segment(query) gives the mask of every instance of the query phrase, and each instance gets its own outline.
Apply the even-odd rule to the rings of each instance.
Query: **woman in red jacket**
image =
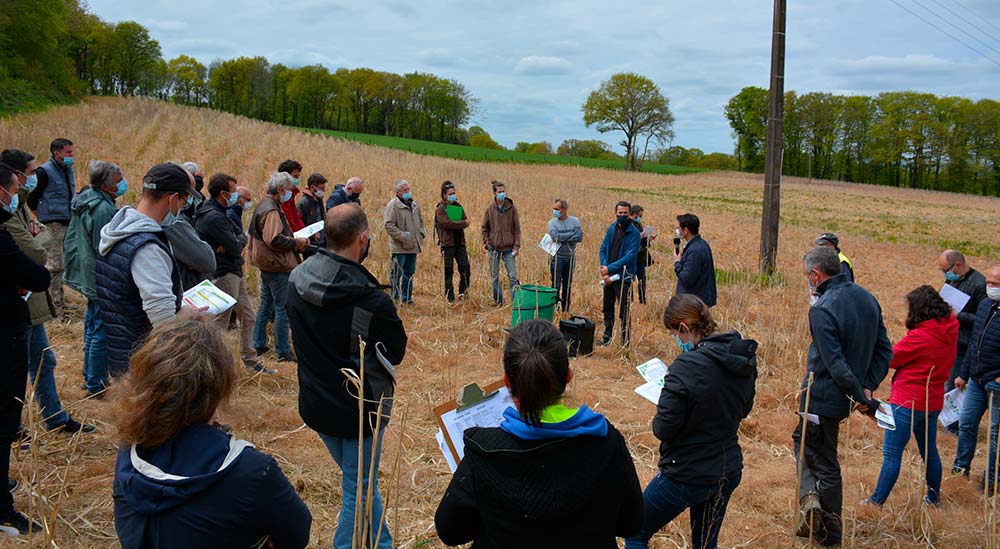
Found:
[[[939,505],[942,468],[936,445],[936,422],[943,405],[944,386],[957,353],[958,323],[950,307],[933,287],[925,285],[910,292],[906,297],[909,309],[906,325],[909,331],[895,346],[890,367],[896,370],[892,378],[890,402],[892,406],[896,430],[886,430],[883,448],[883,462],[875,491],[869,501],[880,508],[887,499],[899,475],[902,455],[912,432],[915,436],[920,454],[925,463],[927,488],[925,503]]]

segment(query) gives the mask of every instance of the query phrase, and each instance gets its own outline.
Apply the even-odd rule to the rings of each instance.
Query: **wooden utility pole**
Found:
[[[765,181],[761,232],[760,263],[761,274],[769,275],[774,272],[776,263],[780,209],[780,182],[783,159],[783,125],[786,0],[774,0],[772,49],[766,149]]]

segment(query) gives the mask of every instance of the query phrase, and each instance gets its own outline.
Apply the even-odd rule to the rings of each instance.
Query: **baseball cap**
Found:
[[[818,245],[822,245],[826,243],[829,243],[835,246],[839,246],[839,239],[836,234],[828,232],[822,234],[815,240],[814,244]]]
[[[171,163],[161,163],[152,167],[144,176],[142,182],[143,189],[148,189],[171,193],[176,192],[181,193],[194,194],[191,184],[189,174],[184,168],[179,165]]]

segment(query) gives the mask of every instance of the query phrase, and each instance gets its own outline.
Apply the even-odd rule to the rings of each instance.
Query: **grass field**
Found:
[[[743,479],[730,504],[719,542],[722,547],[796,547],[791,531],[795,520],[796,475],[790,434],[796,422],[795,404],[810,339],[807,324],[809,297],[800,259],[820,232],[836,230],[862,284],[881,302],[890,337],[895,343],[905,334],[904,294],[918,285],[943,283],[936,259],[943,245],[960,245],[970,251],[970,263],[980,271],[1000,262],[1000,201],[992,198],[785,178],[782,189],[782,223],[777,275],[761,283],[756,275],[762,176],[717,172],[676,176],[608,171],[567,166],[457,161],[340,140],[206,110],[188,109],[142,99],[90,99],[83,104],[0,120],[0,144],[41,154],[56,135],[75,141],[79,167],[96,157],[121,163],[130,182],[138,182],[152,164],[166,160],[195,160],[209,173],[225,170],[259,193],[270,171],[288,157],[336,182],[357,175],[368,181],[363,199],[375,236],[367,265],[380,280],[388,281],[389,253],[381,216],[395,179],[408,179],[427,219],[443,179],[452,180],[474,223],[467,236],[477,241],[477,223],[490,200],[490,180],[501,179],[521,212],[525,244],[517,265],[522,283],[549,283],[547,256],[533,244],[542,238],[553,197],[564,197],[584,228],[574,291],[574,314],[601,319],[597,248],[619,198],[642,203],[646,222],[667,235],[677,214],[690,211],[702,218],[702,234],[712,246],[722,285],[714,314],[723,330],[735,329],[759,342],[760,373],[754,410],[739,430],[745,458]],[[470,246],[473,274],[469,300],[449,307],[443,296],[440,254],[429,241],[417,265],[415,305],[400,311],[410,338],[406,359],[398,369],[399,383],[392,421],[386,431],[380,485],[390,505],[390,527],[399,548],[442,547],[435,535],[432,516],[451,476],[433,438],[437,427],[430,409],[454,396],[468,382],[484,384],[501,378],[501,350],[511,311],[491,304],[486,258],[481,248]],[[43,445],[14,456],[12,468],[23,487],[14,494],[18,508],[48,519],[59,547],[107,547],[115,544],[111,494],[116,447],[114,395],[106,402],[81,400],[82,311],[73,321],[47,326],[59,363],[56,371],[60,394],[75,417],[97,423],[97,433],[70,438],[45,432]],[[921,462],[913,444],[906,450],[901,477],[883,511],[856,506],[874,487],[881,461],[882,433],[856,414],[841,426],[840,453],[844,479],[845,547],[998,547],[996,500],[986,500],[970,481],[945,477],[941,508],[921,508]],[[265,377],[244,372],[233,400],[219,415],[240,436],[275,457],[313,513],[311,547],[330,547],[340,505],[340,473],[315,433],[303,426],[297,411],[297,381],[294,366],[265,361],[280,373]],[[566,394],[569,404],[584,403],[606,416],[624,434],[643,485],[655,474],[659,446],[649,427],[655,408],[632,391],[642,382],[634,367],[654,355],[669,363],[678,352],[660,317],[676,283],[669,261],[672,245],[666,240],[653,248],[656,264],[649,271],[650,304],[634,308],[632,349],[600,348],[593,356],[574,360],[575,377]],[[684,514],[653,538],[654,548],[688,547],[689,523]],[[938,444],[946,470],[955,454],[955,439],[942,434]],[[973,465],[973,479],[985,468],[985,429]],[[250,290],[256,292],[258,274],[248,267]],[[135,185],[119,203],[133,203],[138,195]],[[84,299],[70,291],[67,298],[81,306]],[[887,397],[888,379],[875,395]],[[230,332],[229,341],[235,353],[238,339]]]
[[[304,131],[317,133],[367,144],[420,154],[454,159],[483,162],[508,162],[530,164],[554,164],[618,170],[624,170],[624,162],[620,161],[555,155],[534,154],[521,152],[496,150],[396,137],[352,132],[298,128]],[[667,165],[648,162],[643,164],[642,171],[652,173],[671,175],[704,172],[709,170],[701,168]]]

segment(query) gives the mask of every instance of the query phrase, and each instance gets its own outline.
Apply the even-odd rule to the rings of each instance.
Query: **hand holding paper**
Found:
[[[217,315],[228,310],[236,304],[236,300],[221,290],[210,281],[206,280],[190,289],[184,293],[183,300],[184,304],[197,310],[209,313],[213,315]]]

